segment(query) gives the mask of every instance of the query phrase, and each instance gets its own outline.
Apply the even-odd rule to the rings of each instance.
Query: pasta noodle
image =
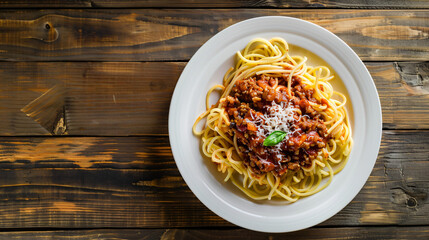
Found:
[[[332,88],[330,82],[334,77],[327,66],[312,67],[307,65],[305,56],[290,56],[287,42],[281,38],[266,39],[258,38],[248,43],[244,50],[237,52],[236,65],[228,70],[224,77],[222,85],[216,85],[209,89],[206,99],[206,111],[197,118],[192,129],[194,134],[202,139],[202,153],[216,164],[219,171],[226,174],[224,181],[231,180],[233,184],[251,198],[257,200],[283,199],[289,202],[295,202],[300,198],[314,194],[327,187],[331,182],[334,175],[342,170],[346,163],[352,147],[352,133],[345,105],[347,100],[346,96]],[[209,97],[213,91],[221,91],[220,100],[215,104],[209,107]],[[285,138],[274,145],[264,145],[273,133]],[[202,119],[207,119],[201,132],[196,129],[198,124]]]

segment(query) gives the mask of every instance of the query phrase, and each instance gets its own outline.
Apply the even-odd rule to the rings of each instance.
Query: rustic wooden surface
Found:
[[[239,21],[259,16],[274,15],[302,18],[322,26],[336,34],[350,45],[364,61],[426,61],[429,54],[428,42],[429,30],[429,9],[417,10],[389,10],[287,9],[124,9],[92,9],[70,10],[49,9],[47,10],[5,10],[0,13],[0,60],[17,61],[167,61],[187,61],[202,44],[219,31]]]
[[[255,239],[429,239],[429,52],[429,1],[370,0],[334,1],[330,0],[252,1],[223,1],[82,0],[64,1],[52,0],[0,1],[0,239],[234,239],[238,238]],[[267,15],[293,16],[313,22],[335,33],[353,48],[365,63],[379,92],[383,113],[383,136],[379,156],[368,182],[352,202],[332,218],[310,229],[288,234],[264,234],[238,228],[212,213],[194,196],[180,176],[171,153],[167,132],[167,116],[172,93],[182,70],[195,51],[213,35],[232,24],[245,19]]]
[[[136,8],[134,7],[143,8],[383,8],[387,9],[394,8],[429,8],[429,4],[427,1],[415,0],[409,0],[405,4],[403,0],[386,0],[382,1],[376,0],[294,0],[283,1],[263,0],[220,0],[216,1],[208,0],[183,0],[179,1],[171,0],[165,0],[161,1],[155,0],[11,0],[0,0],[0,8]]]
[[[313,228],[304,230],[297,232],[277,234],[265,234],[242,229],[201,230],[197,229],[116,229],[109,230],[107,229],[93,230],[65,231],[50,231],[20,232],[0,233],[0,239],[36,239],[72,239],[76,240],[85,239],[113,239],[117,240],[124,239],[167,240],[195,240],[206,239],[229,240],[239,239],[260,240],[275,240],[294,239],[298,240],[343,239],[375,239],[380,240],[429,238],[429,227],[424,226],[420,227],[410,227],[406,228],[396,227],[363,227],[326,228]]]

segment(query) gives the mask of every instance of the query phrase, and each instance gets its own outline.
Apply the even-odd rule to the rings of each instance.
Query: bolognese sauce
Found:
[[[220,102],[225,109],[230,121],[229,133],[236,136],[239,153],[242,157],[245,165],[251,168],[255,174],[263,174],[271,171],[278,177],[290,170],[295,171],[301,168],[309,168],[313,161],[331,138],[323,121],[323,116],[312,107],[312,102],[322,106],[327,104],[323,99],[319,101],[313,97],[313,88],[308,88],[296,77],[292,77],[290,93],[287,86],[289,80],[285,77],[271,77],[264,75],[259,75],[245,79],[238,80],[234,85],[229,95]],[[263,141],[275,130],[280,130],[288,134],[280,143],[273,146],[264,146]]]

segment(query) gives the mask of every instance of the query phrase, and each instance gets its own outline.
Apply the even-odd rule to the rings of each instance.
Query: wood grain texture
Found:
[[[167,137],[37,137],[33,138],[1,137],[0,142],[0,174],[2,181],[0,188],[0,228],[109,228],[150,227],[161,228],[233,226],[206,208],[190,191],[178,172],[171,153]],[[418,131],[397,130],[384,132],[379,157],[367,183],[354,200],[342,211],[322,224],[322,226],[406,225],[428,225],[429,203],[428,195],[429,177],[426,172],[429,166],[429,131]],[[213,167],[208,161],[208,167]]]
[[[388,0],[384,1],[374,0],[311,0],[283,0],[279,1],[269,0],[221,0],[217,1],[205,0],[180,0],[182,1],[166,0],[161,1],[153,0],[65,0],[14,0],[12,1],[0,0],[0,8],[137,8],[208,8],[257,8],[321,8],[380,8],[384,9],[397,8],[429,8],[429,4],[427,1],[409,0],[405,3],[401,0]]]
[[[2,62],[0,68],[0,135],[96,135],[119,136],[150,134],[167,134],[168,112],[172,94],[176,83],[186,63],[162,62],[155,63],[119,62],[44,62],[20,62],[16,63]],[[396,63],[387,62],[383,63],[366,63],[378,90],[382,107],[384,128],[393,129],[429,129],[429,123],[429,62],[406,62]]]
[[[59,120],[63,119],[63,123],[68,134],[77,135],[121,135],[148,134],[167,134],[168,110],[174,88],[185,63],[126,63],[122,62],[114,63],[94,63],[89,62],[79,63],[26,63],[0,63],[0,115],[0,132],[4,135],[40,135],[54,133],[53,130],[58,126]],[[41,108],[59,110],[56,115],[51,111],[42,111]]]
[[[429,128],[429,123],[426,118],[429,117],[429,62],[423,62],[419,63],[413,62],[405,63],[393,63],[393,65],[389,63],[367,63],[366,65],[376,85],[382,108],[383,124],[383,128],[392,129],[425,129]]]
[[[19,239],[23,240],[28,239],[34,240],[41,239],[72,239],[76,240],[83,239],[113,239],[118,240],[123,239],[134,240],[132,239],[159,240],[199,240],[203,239],[228,240],[240,239],[259,240],[271,240],[294,239],[298,240],[329,239],[361,239],[366,240],[375,239],[379,240],[402,239],[425,239],[429,238],[429,227],[425,226],[419,227],[355,227],[333,228],[313,228],[291,233],[272,234],[263,233],[242,229],[140,229],[105,229],[70,231],[36,231],[14,232],[4,232],[0,233],[0,239]]]
[[[363,60],[374,61],[403,61],[407,60],[424,61],[429,58],[428,40],[429,36],[429,10],[335,10],[329,9],[317,10],[257,9],[237,9],[233,11],[226,9],[136,9],[86,9],[84,10],[11,10],[0,12],[0,60],[11,61],[163,61],[188,60],[202,44],[219,31],[239,21],[255,17],[271,15],[296,17],[315,23],[333,32],[350,45]]]

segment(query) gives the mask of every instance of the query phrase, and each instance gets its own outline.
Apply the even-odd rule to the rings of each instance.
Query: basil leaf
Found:
[[[274,131],[264,140],[263,145],[264,146],[273,146],[279,143],[286,137],[287,133],[282,131]]]

